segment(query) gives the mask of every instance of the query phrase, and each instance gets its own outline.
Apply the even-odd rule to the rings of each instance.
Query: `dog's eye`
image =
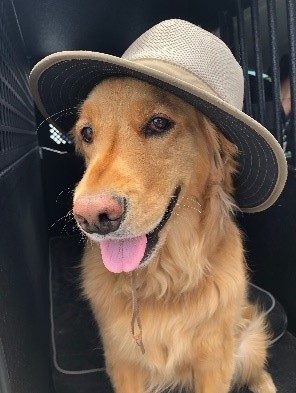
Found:
[[[156,116],[149,120],[144,129],[145,135],[148,136],[157,135],[165,132],[172,128],[174,124],[174,122],[166,117],[160,116]]]
[[[83,141],[87,143],[92,143],[93,139],[93,131],[91,127],[90,126],[86,126],[82,128],[81,133]]]

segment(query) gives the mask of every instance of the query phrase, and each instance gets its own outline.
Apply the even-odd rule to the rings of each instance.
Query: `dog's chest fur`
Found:
[[[124,297],[120,301],[116,295],[113,300],[116,305],[116,313],[111,316],[110,319],[106,319],[107,309],[102,308],[101,312],[105,314],[102,321],[98,313],[100,330],[103,337],[105,352],[112,351],[116,348],[116,353],[110,357],[116,356],[124,364],[127,360],[131,366],[133,364],[141,368],[146,375],[146,379],[150,387],[155,386],[192,386],[192,370],[191,365],[194,352],[192,346],[193,341],[198,329],[198,318],[196,314],[188,315],[188,309],[178,301],[175,308],[170,308],[158,301],[158,306],[148,301],[140,301],[140,315],[142,327],[142,336],[145,352],[143,355],[140,348],[136,343],[131,332],[131,319],[132,315],[131,304],[131,299]]]
[[[202,343],[214,339],[215,325],[213,315],[217,316],[220,301],[226,301],[220,298],[217,284],[209,280],[205,285],[200,285],[172,300],[158,299],[154,297],[145,299],[139,297],[140,315],[143,332],[143,342],[146,354],[142,354],[131,333],[132,299],[128,275],[126,279],[126,285],[122,294],[122,282],[118,283],[118,278],[107,271],[98,260],[98,249],[89,247],[86,251],[84,262],[84,277],[86,294],[91,300],[93,310],[99,324],[107,359],[114,356],[124,364],[127,361],[140,367],[147,372],[148,378],[152,378],[155,383],[159,385],[163,384],[167,386],[173,383],[179,385],[192,385],[192,371],[191,364],[202,359]],[[228,311],[224,310],[224,314],[233,312],[230,306]]]
[[[180,306],[173,309],[167,307],[159,302],[157,308],[150,300],[140,302],[140,315],[143,332],[143,342],[145,349],[145,354],[142,354],[131,334],[131,313],[130,304],[121,309],[121,315],[115,323],[109,325],[107,335],[117,341],[117,345],[123,356],[128,355],[130,361],[141,364],[153,373],[159,373],[163,375],[171,375],[175,370],[180,369],[180,363],[183,366],[189,362],[190,350],[194,333],[196,331],[198,318],[192,315],[188,317],[188,312],[185,307]],[[129,300],[125,299],[125,301],[132,302]]]

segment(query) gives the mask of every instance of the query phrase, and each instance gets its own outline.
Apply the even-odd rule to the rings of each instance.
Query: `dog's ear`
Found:
[[[208,211],[209,222],[211,217],[213,217],[213,223],[217,222],[217,216],[223,221],[223,217],[228,217],[230,213],[236,210],[237,208],[233,199],[234,187],[234,176],[237,170],[236,156],[238,152],[237,147],[225,137],[209,119],[204,118],[204,129],[203,129],[206,140],[208,151],[208,155],[210,163],[210,172],[207,189]]]
[[[236,156],[238,152],[237,146],[227,139],[207,117],[199,114],[199,130],[203,133],[206,143],[207,152],[210,163],[210,171],[209,186],[219,186],[223,191],[229,195],[232,195],[234,190],[233,181],[234,174],[237,172],[237,167]]]
[[[218,148],[214,154],[215,165],[218,171],[217,176],[218,174],[219,180],[225,192],[232,195],[234,190],[233,181],[233,177],[237,170],[237,163],[235,159],[238,152],[237,146],[232,143],[227,139],[217,130],[216,136],[218,144]]]
[[[213,239],[219,239],[224,232],[225,227],[232,215],[237,209],[233,196],[234,190],[234,181],[233,177],[237,170],[236,157],[238,150],[236,146],[224,136],[212,122],[208,118],[204,117],[202,122],[203,127],[199,129],[204,135],[206,144],[209,170],[209,174],[202,201],[203,207],[203,211],[202,220],[203,220],[201,240],[205,246],[211,248]]]

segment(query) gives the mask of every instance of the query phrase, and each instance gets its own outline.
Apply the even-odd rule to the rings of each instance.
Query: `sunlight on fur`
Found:
[[[181,190],[171,215],[158,234],[158,241],[145,261],[135,270],[137,293],[143,330],[144,356],[134,341],[130,331],[130,322],[132,310],[131,299],[130,273],[112,273],[103,265],[99,245],[103,237],[98,236],[98,242],[88,240],[83,259],[83,286],[85,295],[90,302],[103,340],[107,370],[116,393],[157,393],[170,389],[185,390],[193,393],[228,393],[234,385],[248,385],[254,393],[276,393],[270,375],[265,370],[268,336],[263,315],[247,301],[248,280],[241,234],[234,220],[236,208],[232,195],[234,191],[232,179],[237,169],[235,159],[238,149],[220,133],[213,124],[190,105],[178,98],[146,83],[129,78],[110,78],[97,86],[81,106],[79,118],[73,131],[77,150],[85,159],[86,171],[75,191],[73,210],[81,198],[96,195],[100,197],[108,192],[126,199],[126,209],[124,219],[112,236],[121,238],[142,236],[154,230],[159,224],[177,187]],[[158,135],[151,135],[145,131],[152,116],[161,116],[170,121],[170,129]],[[82,127],[92,127],[92,143],[85,143],[81,136]]]

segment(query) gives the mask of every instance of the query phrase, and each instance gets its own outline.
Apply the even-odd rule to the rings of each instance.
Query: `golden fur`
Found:
[[[158,392],[168,388],[185,388],[194,393],[227,393],[233,385],[248,385],[254,393],[276,393],[271,377],[265,370],[266,352],[268,338],[263,317],[247,300],[247,278],[241,234],[233,219],[234,203],[231,196],[233,191],[232,176],[235,171],[236,147],[217,131],[213,124],[193,107],[176,97],[146,83],[129,78],[111,78],[100,83],[82,104],[79,118],[73,131],[78,151],[85,157],[86,171],[75,191],[74,202],[82,195],[92,195],[109,189],[129,199],[131,205],[124,223],[134,236],[151,231],[160,221],[176,186],[181,186],[181,194],[172,216],[161,231],[157,249],[147,266],[136,270],[136,283],[146,354],[142,354],[129,331],[132,309],[130,279],[130,273],[112,274],[103,266],[98,246],[88,240],[83,259],[83,287],[99,326],[104,346],[107,370],[116,393],[135,393]],[[160,136],[147,138],[143,134],[143,125],[152,114],[164,114],[175,121],[174,128]],[[83,143],[80,133],[81,127],[92,124],[95,139],[91,145]]]

